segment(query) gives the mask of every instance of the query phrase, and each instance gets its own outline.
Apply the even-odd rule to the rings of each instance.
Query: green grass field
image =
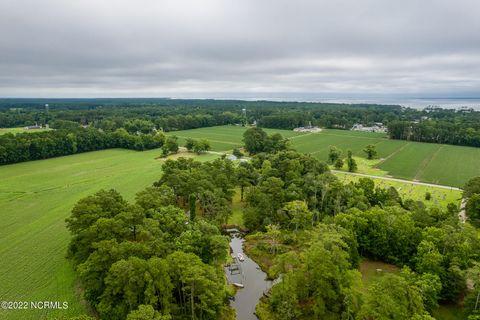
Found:
[[[65,257],[70,236],[63,221],[68,217],[73,206],[80,198],[90,195],[103,188],[107,189],[115,188],[130,201],[137,192],[150,185],[161,176],[161,160],[154,159],[161,153],[160,149],[142,152],[114,149],[4,166],[0,166],[0,271],[0,299],[10,301],[66,301],[70,304],[68,310],[51,312],[26,310],[0,311],[0,319],[39,319],[67,317],[85,312],[85,306],[79,302],[75,281],[75,274],[70,263]],[[219,156],[213,155],[201,155],[200,159],[209,160]]]
[[[53,130],[48,128],[34,129],[15,128],[0,128],[0,135],[8,133],[14,133],[12,134],[23,133],[29,133],[46,131]]]
[[[384,180],[380,178],[373,178],[375,185],[381,188],[387,188],[392,187],[396,188],[400,195],[404,199],[410,199],[424,202],[426,206],[433,207],[441,207],[445,208],[449,203],[460,204],[461,196],[461,191],[441,188],[429,186],[412,184],[407,181],[404,182]],[[354,176],[341,173],[336,173],[337,177],[344,183],[355,182],[362,178],[359,176]],[[431,200],[427,201],[425,199],[425,193],[430,192],[431,196]]]
[[[381,277],[386,273],[394,273],[396,274],[400,272],[400,268],[394,265],[380,261],[374,261],[366,259],[360,262],[359,270],[362,276],[362,281],[366,290],[370,284],[377,279]]]
[[[167,135],[173,135],[179,138],[178,142],[180,146],[184,146],[186,138],[190,138],[199,139],[204,138],[209,140],[212,147],[212,151],[222,152],[223,151],[230,151],[235,148],[243,145],[242,138],[243,140],[243,134],[246,129],[245,127],[237,126],[219,126],[215,127],[211,127],[179,131],[166,132]],[[303,134],[287,130],[264,129],[269,134],[280,132],[285,137],[295,137]]]
[[[349,148],[356,157],[364,157],[363,148],[370,143],[376,145],[379,159],[363,167],[364,171],[360,172],[374,175],[383,171],[382,175],[388,175],[400,178],[458,187],[462,187],[468,179],[480,175],[480,148],[412,142],[388,139],[385,134],[326,129],[319,133],[298,133],[288,130],[265,129],[269,133],[278,132],[291,139],[293,147],[298,151],[311,154],[321,160],[327,160],[329,146],[334,145],[341,149],[344,156]],[[246,128],[238,126],[221,126],[172,132],[166,134],[179,136],[179,143],[183,145],[186,137],[207,139],[211,142],[213,151],[229,151],[236,147],[242,146],[242,135]]]
[[[458,320],[465,319],[464,312],[464,311],[460,306],[454,305],[441,305],[432,311],[432,315],[435,319],[440,320]]]

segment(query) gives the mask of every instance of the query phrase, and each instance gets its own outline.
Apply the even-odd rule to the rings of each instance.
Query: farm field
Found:
[[[0,311],[0,318],[17,319],[41,319],[73,316],[85,312],[85,306],[78,300],[74,270],[65,256],[70,236],[63,220],[68,217],[73,206],[80,198],[90,195],[103,188],[115,188],[131,201],[135,194],[159,178],[161,174],[161,160],[154,159],[161,153],[160,149],[141,152],[128,150],[112,149],[44,160],[34,161],[0,167],[0,271],[0,296],[3,300],[20,301],[68,301],[69,309],[60,311],[34,311],[30,310]],[[218,157],[217,155],[201,155],[200,159],[208,160]]]
[[[0,135],[8,133],[16,134],[17,133],[30,133],[46,131],[53,130],[48,128],[34,129],[26,129],[22,128],[18,127],[20,128],[0,128]]]
[[[363,166],[364,171],[358,171],[363,173],[389,175],[393,177],[458,187],[462,187],[467,180],[476,176],[480,176],[480,148],[423,143],[389,139],[383,134],[328,129],[318,133],[298,133],[288,130],[266,129],[269,134],[276,132],[280,133],[285,137],[290,138],[293,146],[298,151],[311,154],[321,160],[326,160],[329,146],[334,145],[341,149],[344,155],[349,148],[356,157],[364,157],[363,148],[370,143],[376,145],[379,159],[368,166]],[[172,132],[166,134],[179,136],[179,142],[182,146],[186,138],[190,137],[195,139],[204,138],[211,142],[213,151],[229,151],[236,147],[242,146],[242,135],[246,128],[237,126],[221,126]]]

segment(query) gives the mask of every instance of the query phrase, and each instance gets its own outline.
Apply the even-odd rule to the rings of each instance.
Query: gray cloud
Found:
[[[411,95],[480,95],[480,18],[480,2],[476,0],[391,0],[310,0],[201,0],[74,0],[0,0],[0,96],[214,96],[297,93],[352,95],[398,94]]]

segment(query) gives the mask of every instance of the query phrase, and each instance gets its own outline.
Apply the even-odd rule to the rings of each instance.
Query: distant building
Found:
[[[234,155],[232,154],[228,156],[227,159],[233,161],[237,160],[238,158]]]
[[[354,124],[352,128],[350,129],[353,131],[372,132],[376,132],[385,133],[387,132],[387,128],[382,124],[384,123],[374,123],[374,125],[372,126],[364,126],[361,124]]]
[[[313,127],[302,127],[294,128],[293,131],[298,132],[311,132],[313,133],[320,132],[323,130],[320,128],[315,126]]]
[[[293,129],[293,131],[298,132],[312,132],[310,133],[321,132],[322,130],[322,129],[316,126],[312,126],[311,123],[311,122],[308,123],[310,124],[304,127],[298,127]]]
[[[236,156],[232,154],[231,154],[227,156],[227,159],[232,161],[236,161],[239,160],[237,161],[244,163],[242,162],[247,162],[247,159],[239,158]]]
[[[24,127],[25,130],[37,129],[41,129],[42,127],[42,125],[34,124],[36,125],[28,126]]]

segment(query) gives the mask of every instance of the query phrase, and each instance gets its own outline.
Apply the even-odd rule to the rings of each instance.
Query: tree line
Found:
[[[265,120],[266,126],[286,129],[308,124],[308,121],[323,121],[324,126],[335,125],[341,126],[346,123],[365,122],[378,122],[384,120],[385,114],[397,114],[400,110],[400,106],[395,106],[368,104],[349,104],[258,101],[195,99],[0,99],[0,127],[11,127],[28,125],[36,122],[43,124],[56,120],[67,120],[85,124],[95,124],[105,119],[110,119],[116,121],[124,121],[130,119],[142,119],[154,122],[158,119],[170,117],[163,130],[168,131],[167,126],[180,128],[186,124],[200,126],[202,121],[215,121],[222,124],[232,120],[240,124],[244,119],[251,123],[255,120],[259,121],[268,115],[274,118]],[[181,115],[177,123],[174,118]],[[45,103],[49,105],[47,113]],[[196,116],[206,116],[199,118],[195,119]]]
[[[154,129],[166,131],[172,131],[231,124],[252,124],[256,122],[259,127],[283,129],[291,130],[296,127],[311,125],[323,127],[349,130],[353,125],[358,123],[367,126],[380,122],[388,126],[390,138],[461,145],[480,147],[480,112],[471,109],[463,110],[445,109],[430,107],[420,110],[393,105],[286,102],[222,100],[142,99],[60,99],[51,101],[39,99],[1,99],[0,104],[0,127],[14,127],[48,123],[52,127],[58,127],[61,121],[68,121],[101,129],[105,131],[114,131],[122,127],[131,133],[141,132],[149,133]],[[49,103],[49,111],[45,110],[45,103]]]
[[[397,139],[422,142],[437,143],[469,146],[476,147],[480,147],[480,127],[478,123],[470,123],[466,121],[455,121],[458,119],[447,119],[443,120],[427,120],[418,122],[406,121],[393,121],[388,124],[388,131],[390,139]]]
[[[122,148],[136,150],[147,150],[162,147],[165,141],[164,133],[132,134],[123,129],[118,129],[112,132],[107,132],[92,128],[77,128],[73,130],[67,130],[61,129],[41,132],[12,134],[11,133],[0,135],[0,165],[48,158],[104,149],[115,148]]]

